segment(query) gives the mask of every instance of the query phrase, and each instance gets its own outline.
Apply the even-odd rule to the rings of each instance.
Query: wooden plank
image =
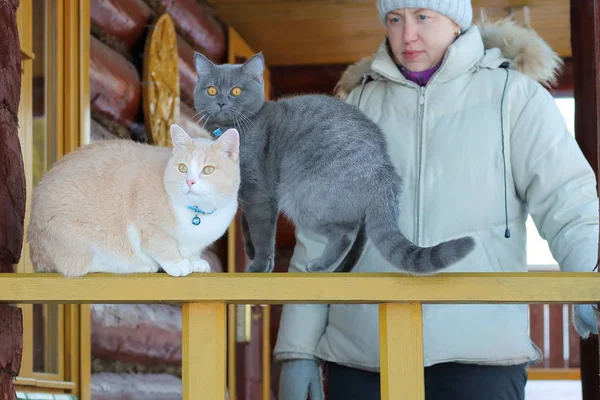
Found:
[[[570,323],[573,321],[573,307],[569,306],[569,353],[568,368],[580,368],[580,339],[579,335],[575,329],[574,324]]]
[[[332,1],[309,0],[300,2],[292,0],[273,1],[268,0],[224,1],[210,0],[220,18],[239,32],[252,48],[264,51],[265,57],[269,65],[299,65],[345,63],[355,62],[363,57],[374,53],[384,37],[384,29],[379,19],[374,2],[366,0],[346,1]],[[515,16],[522,19],[518,6],[529,5],[532,26],[563,58],[571,55],[568,16],[569,4],[567,0],[547,0],[543,1],[515,0],[481,0],[473,2],[475,21],[483,8],[495,17],[506,17],[508,7],[518,7]]]
[[[543,352],[545,344],[544,327],[544,304],[529,304],[530,318],[530,336],[532,340]],[[546,360],[546,357],[543,363],[530,366],[533,368],[543,368]]]
[[[271,305],[264,305],[262,308],[262,371],[262,400],[271,400],[271,359],[272,361],[271,352],[272,350],[270,333],[271,315]]]
[[[132,303],[226,302],[239,304],[328,303],[347,303],[356,304],[390,302],[461,303],[590,303],[600,300],[600,274],[591,273],[541,272],[524,273],[448,273],[425,277],[410,276],[392,273],[313,274],[301,273],[272,274],[244,273],[229,274],[213,273],[193,274],[186,277],[174,278],[164,274],[135,274],[127,275],[93,274],[80,278],[68,278],[55,274],[4,274],[0,280],[0,302],[35,303]]]
[[[15,385],[23,388],[27,387],[28,388],[34,387],[48,389],[54,389],[64,391],[72,391],[76,389],[76,384],[75,382],[59,380],[49,380],[29,378],[25,378],[17,377],[14,381]]]
[[[581,376],[578,368],[555,368],[549,369],[533,368],[529,368],[528,371],[528,380],[579,380]]]
[[[564,351],[564,346],[563,342],[564,338],[563,327],[563,304],[551,304],[549,307],[549,324],[550,328],[549,337],[550,345],[549,364],[550,368],[565,368]]]
[[[226,306],[223,302],[215,304],[184,304],[182,310],[182,388],[183,400],[195,400],[202,392],[202,399],[211,400],[224,400],[226,395],[226,385],[225,381],[226,371]]]
[[[91,345],[91,318],[90,307],[87,305],[81,305],[80,310],[79,323],[80,321],[79,332],[80,336],[79,341],[80,346],[79,351],[79,381],[78,400],[91,400],[91,373],[92,369],[91,362],[91,356],[92,352]]]
[[[79,61],[77,66],[79,70],[79,84],[76,91],[79,96],[79,136],[78,141],[80,146],[86,145],[91,142],[91,121],[90,98],[90,33],[91,28],[90,15],[90,0],[79,0],[79,45],[78,49]]]
[[[424,384],[423,338],[422,325],[422,305],[418,303],[400,304],[386,304],[379,305],[380,343],[381,400],[400,400],[404,399],[419,400],[425,400]]]

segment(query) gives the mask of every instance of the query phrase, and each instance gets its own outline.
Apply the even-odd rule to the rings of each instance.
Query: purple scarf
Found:
[[[409,80],[421,86],[425,86],[434,73],[438,70],[442,63],[441,61],[431,68],[424,71],[416,72],[412,72],[403,67],[399,65],[398,66],[402,74]]]

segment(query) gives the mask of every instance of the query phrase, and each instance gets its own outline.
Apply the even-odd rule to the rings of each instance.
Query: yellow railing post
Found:
[[[423,351],[422,322],[422,305],[418,303],[397,304],[388,303],[379,305],[380,345],[381,400],[400,400],[404,399],[417,400],[424,400],[424,374]]]
[[[182,386],[183,400],[225,400],[226,384],[226,303],[193,303],[183,305],[182,310]]]

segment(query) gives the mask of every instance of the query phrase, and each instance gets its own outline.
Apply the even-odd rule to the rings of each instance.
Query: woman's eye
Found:
[[[389,20],[393,23],[397,23],[401,20],[397,17],[394,17]]]
[[[418,16],[419,19],[423,21],[429,18],[427,15],[422,14]]]
[[[186,165],[182,163],[178,164],[178,170],[182,173],[186,173],[188,169]]]
[[[208,94],[212,96],[215,96],[218,92],[217,88],[213,86],[209,86],[207,90]]]
[[[236,87],[231,90],[231,94],[235,97],[239,96],[242,92],[242,89],[238,87]]]
[[[207,165],[209,166],[205,166],[203,169],[204,174],[209,175],[213,173],[215,169],[215,167],[213,166]]]

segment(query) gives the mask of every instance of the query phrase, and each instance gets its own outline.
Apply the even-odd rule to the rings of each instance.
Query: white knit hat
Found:
[[[451,19],[464,31],[468,29],[472,23],[472,18],[473,14],[470,0],[378,0],[377,5],[380,18],[383,24],[386,25],[386,16],[388,12],[401,8],[421,8],[428,9],[444,15]]]

